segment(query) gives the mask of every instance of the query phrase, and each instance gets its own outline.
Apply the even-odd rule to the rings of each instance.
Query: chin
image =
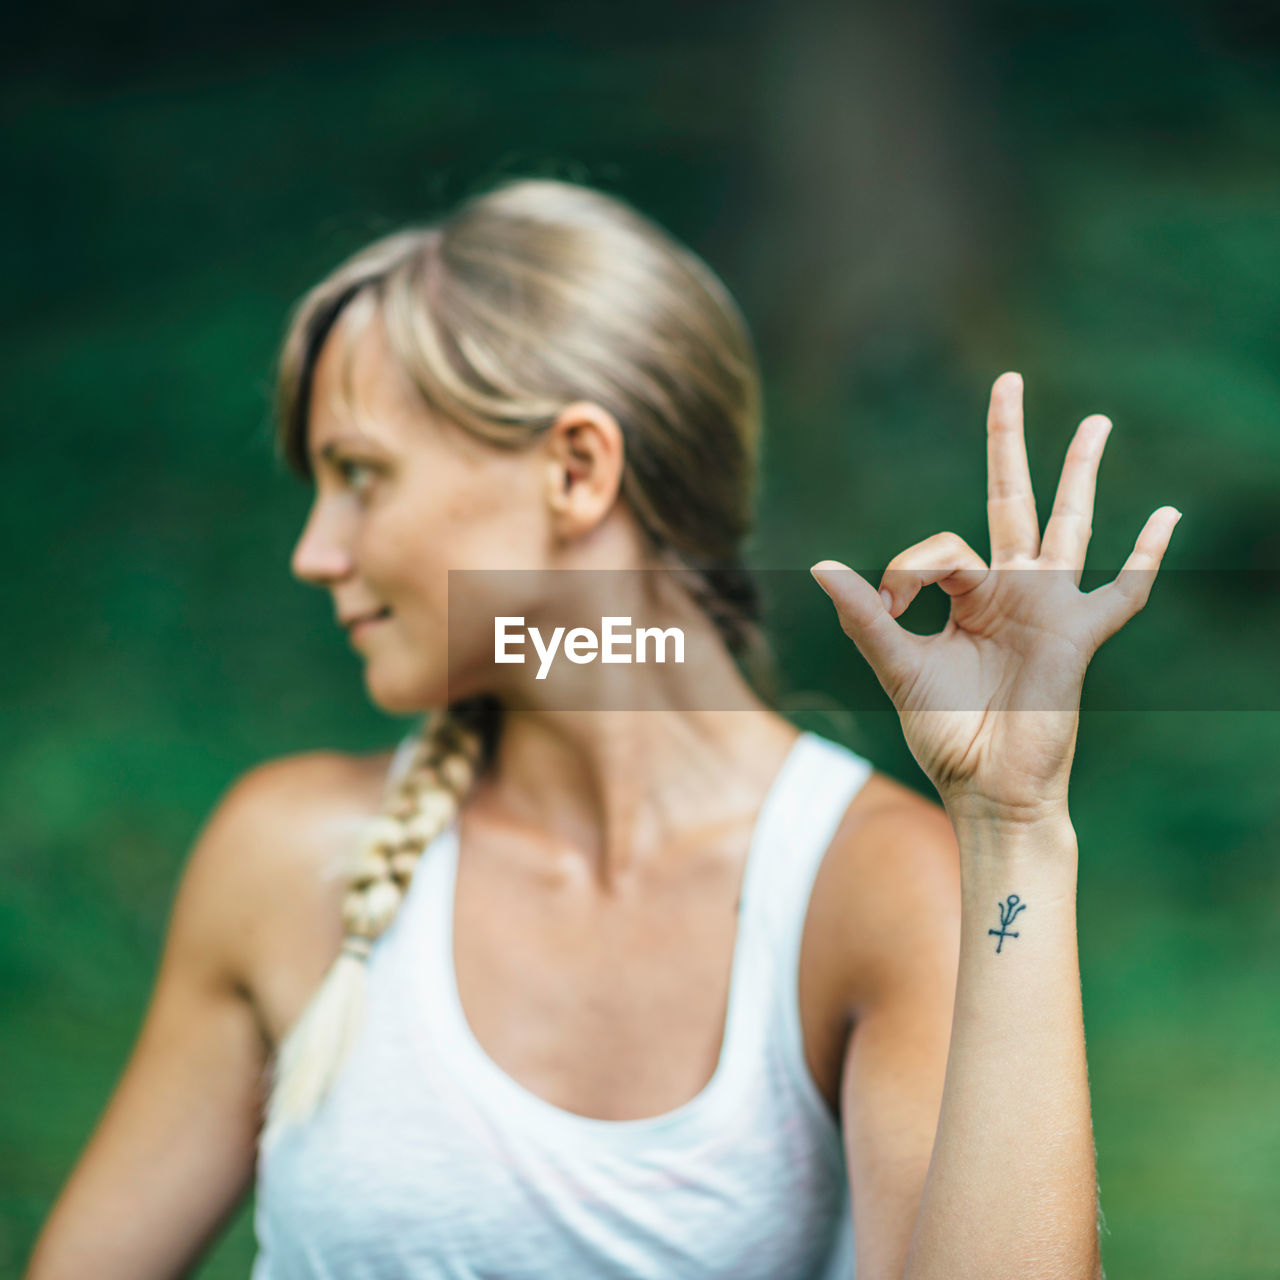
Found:
[[[365,667],[365,685],[370,700],[381,709],[393,715],[411,715],[421,713],[444,704],[448,698],[447,682],[440,678],[396,679],[379,676],[374,662]]]

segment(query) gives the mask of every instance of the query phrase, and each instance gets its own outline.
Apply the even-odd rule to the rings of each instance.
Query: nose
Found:
[[[348,575],[352,567],[352,558],[340,530],[335,525],[331,510],[318,501],[312,506],[302,532],[294,548],[290,563],[291,573],[301,581],[323,587]]]

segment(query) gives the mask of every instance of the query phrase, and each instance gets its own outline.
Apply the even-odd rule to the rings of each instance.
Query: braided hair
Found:
[[[272,1065],[265,1139],[270,1142],[284,1126],[307,1118],[331,1088],[358,1030],[364,1005],[365,963],[376,940],[388,929],[405,897],[424,850],[453,822],[491,748],[497,707],[485,698],[430,713],[410,749],[407,764],[388,788],[381,811],[363,829],[343,869],[347,886],[342,904],[343,940],[339,953],[308,1006],[283,1041]]]

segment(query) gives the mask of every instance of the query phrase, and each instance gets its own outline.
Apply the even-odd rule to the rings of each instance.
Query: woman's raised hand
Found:
[[[1112,424],[1100,414],[1082,420],[1068,452],[1042,541],[1024,443],[1021,377],[1006,372],[993,385],[988,418],[988,514],[991,566],[953,532],[938,533],[898,554],[885,569],[879,594],[857,572],[837,561],[822,560],[810,571],[835,604],[843,629],[875,672],[900,715],[905,740],[954,819],[1026,824],[1065,817],[1084,673],[1096,650],[1144,607],[1180,512],[1165,506],[1150,515],[1121,571],[1112,582],[1085,594],[1078,590],[1090,535],[1098,464]],[[934,635],[917,636],[895,621],[925,585],[936,583],[952,597],[946,628]]]

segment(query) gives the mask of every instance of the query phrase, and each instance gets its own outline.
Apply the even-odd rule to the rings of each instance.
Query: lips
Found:
[[[390,616],[391,611],[389,607],[385,607],[379,610],[365,614],[354,616],[343,621],[343,626],[349,631],[361,623]]]

